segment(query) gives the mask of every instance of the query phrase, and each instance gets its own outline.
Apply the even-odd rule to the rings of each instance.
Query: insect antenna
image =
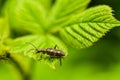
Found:
[[[26,52],[30,52],[32,50],[38,51],[37,47],[35,46],[30,42],[25,42],[33,46],[34,48],[35,49],[31,49]],[[33,53],[34,53],[34,52],[33,51]]]
[[[31,45],[37,50],[37,47],[30,42],[26,42]]]

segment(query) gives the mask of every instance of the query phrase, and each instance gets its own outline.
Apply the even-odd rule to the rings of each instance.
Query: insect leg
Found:
[[[43,56],[41,53],[40,58],[42,61]],[[45,52],[42,53],[45,54]]]
[[[55,50],[57,47],[57,45],[55,45],[54,48]]]
[[[55,57],[54,56],[50,56],[49,61],[50,59],[53,63],[53,61]]]
[[[43,54],[47,54],[44,52],[41,53],[39,52],[41,54],[39,60],[42,60],[43,56]]]
[[[43,57],[42,54],[41,54],[39,59],[37,60],[41,61]]]
[[[61,56],[60,58],[59,56],[60,66],[62,66],[62,61]]]

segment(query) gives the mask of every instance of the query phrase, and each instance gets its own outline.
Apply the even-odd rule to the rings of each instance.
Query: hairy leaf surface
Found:
[[[63,51],[67,56],[67,49],[65,45],[63,45],[65,44],[60,41],[62,40],[60,40],[54,36],[52,35],[42,36],[44,35],[31,35],[27,36],[15,39],[13,45],[12,50],[11,48],[11,53],[20,53],[33,58],[37,60],[39,60],[41,55],[42,55],[42,61],[43,61],[53,67],[55,63],[59,61],[59,59],[57,59],[53,60],[53,63],[50,59],[50,56],[49,55],[40,53],[41,54],[36,54],[35,50],[35,46],[38,50],[39,49],[54,48],[55,45],[57,45],[57,49]],[[32,44],[34,45],[31,45]]]

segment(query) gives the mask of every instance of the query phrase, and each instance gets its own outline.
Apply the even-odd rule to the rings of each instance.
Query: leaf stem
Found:
[[[20,65],[22,64],[13,57],[10,57],[10,61],[12,62],[12,66],[13,66],[17,69],[20,74],[22,80],[31,80],[31,73],[30,72],[26,72],[24,68],[24,64],[23,66]],[[18,59],[19,59],[19,58],[18,57]]]

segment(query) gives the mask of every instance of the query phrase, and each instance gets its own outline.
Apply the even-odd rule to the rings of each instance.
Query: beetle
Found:
[[[29,41],[29,45],[30,44],[34,47],[37,54],[43,52],[41,53],[46,54],[50,56],[50,58],[59,58],[60,64],[61,65],[62,65],[62,61],[61,58],[66,55],[65,54],[63,51],[55,49],[57,48],[57,45],[54,46],[54,48],[49,48],[43,49],[39,49],[31,43]],[[42,55],[41,58],[42,60]]]

